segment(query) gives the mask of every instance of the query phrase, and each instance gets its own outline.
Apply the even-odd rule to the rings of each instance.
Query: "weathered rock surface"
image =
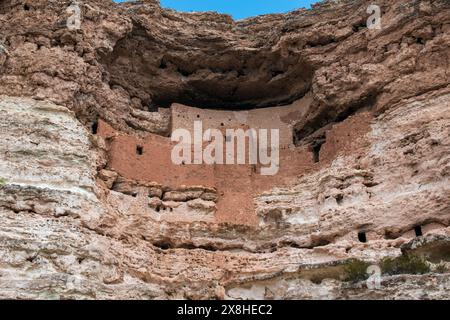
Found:
[[[300,10],[284,15],[270,15],[234,22],[227,16],[210,13],[184,14],[161,9],[156,1],[149,0],[117,5],[108,0],[79,1],[83,19],[79,31],[66,28],[70,1],[37,1],[1,0],[0,7],[0,298],[249,299],[257,298],[342,299],[449,299],[450,272],[438,273],[437,264],[450,261],[450,4],[446,1],[378,1],[383,12],[382,30],[368,30],[365,25],[369,1],[327,1],[310,10]],[[117,131],[143,139],[151,134],[171,135],[171,103],[183,103],[202,108],[243,109],[280,106],[296,101],[308,94],[312,100],[293,127],[295,146],[316,152],[317,159],[292,175],[290,184],[275,185],[254,197],[254,224],[227,223],[215,215],[222,196],[221,190],[204,186],[167,186],[164,181],[144,181],[122,176],[108,165],[111,137],[95,135],[99,118]],[[365,282],[353,284],[343,281],[343,265],[352,258],[378,264],[382,258],[414,253],[429,260],[433,272],[422,275],[383,276],[380,290],[368,289]],[[236,193],[244,190],[236,180]]]

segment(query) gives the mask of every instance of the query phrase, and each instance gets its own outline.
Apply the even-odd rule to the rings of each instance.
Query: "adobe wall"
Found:
[[[110,137],[111,141],[110,146],[110,156],[109,169],[117,172],[128,179],[141,180],[162,183],[167,186],[174,188],[181,185],[201,185],[210,187],[214,187],[214,181],[213,168],[205,165],[199,165],[193,170],[187,166],[173,164],[171,160],[171,152],[174,145],[171,143],[170,138],[152,134],[143,139],[136,138],[136,137],[116,132],[108,125],[104,121],[99,121],[98,134],[104,137]],[[138,148],[142,148],[142,154],[138,154]]]
[[[304,98],[296,101],[290,105],[239,111],[220,110],[210,109],[203,109],[187,106],[180,104],[173,104],[171,108],[172,114],[172,132],[177,129],[181,128],[190,130],[192,133],[194,121],[202,121],[204,130],[212,128],[220,129],[223,128],[239,128],[243,126],[255,129],[280,129],[280,148],[286,148],[293,145],[293,124],[299,119],[303,118],[307,111],[312,100],[309,94]]]
[[[108,169],[127,179],[157,183],[173,191],[183,186],[202,186],[216,189],[218,197],[214,214],[214,221],[239,224],[254,225],[258,223],[253,198],[264,191],[268,191],[275,187],[289,185],[295,182],[298,177],[305,173],[333,160],[340,151],[350,151],[357,147],[356,142],[358,137],[365,133],[371,118],[371,113],[363,113],[350,117],[327,132],[327,142],[323,145],[319,163],[315,163],[311,150],[307,147],[287,147],[291,128],[288,119],[293,118],[292,113],[300,114],[305,101],[289,106],[282,112],[283,107],[261,109],[254,112],[244,110],[248,115],[247,121],[241,121],[240,114],[236,117],[233,112],[205,110],[178,105],[173,105],[173,128],[193,128],[188,124],[198,119],[205,119],[203,129],[210,127],[222,130],[239,127],[246,128],[253,125],[257,128],[264,128],[265,123],[270,121],[269,114],[283,113],[281,117],[275,117],[274,123],[282,123],[281,128],[285,143],[284,147],[280,151],[280,166],[278,174],[271,176],[262,176],[260,173],[261,165],[174,165],[171,160],[171,152],[175,144],[167,137],[151,134],[144,138],[140,138],[115,131],[105,122],[99,120],[98,134],[107,140],[109,147]],[[229,120],[225,126],[224,119]]]

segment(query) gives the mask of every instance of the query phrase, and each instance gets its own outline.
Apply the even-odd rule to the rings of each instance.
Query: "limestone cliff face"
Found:
[[[377,1],[382,11],[382,29],[370,31],[366,26],[368,1],[326,1],[309,10],[299,10],[283,15],[270,15],[239,21],[213,13],[184,14],[162,9],[155,0],[116,4],[108,0],[77,1],[81,12],[80,30],[67,28],[72,1],[26,0],[0,0],[0,298],[262,299],[283,298],[320,299],[391,298],[436,299],[450,298],[450,78],[450,5],[448,1]],[[182,109],[171,105],[197,107],[201,116],[213,121],[217,115],[232,112],[244,126],[250,113],[255,124],[268,112],[283,127],[290,145],[283,152],[279,176],[263,180],[254,175],[253,168],[208,168],[199,175],[193,168],[171,169],[165,161],[167,142]],[[377,266],[385,259],[411,255],[422,257],[430,269],[425,275],[412,272],[382,276],[380,289],[369,289],[365,281],[354,283],[345,278],[349,263],[358,259]],[[218,127],[229,125],[226,118]]]

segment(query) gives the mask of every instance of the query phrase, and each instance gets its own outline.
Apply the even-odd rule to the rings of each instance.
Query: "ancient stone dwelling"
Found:
[[[449,299],[450,285],[450,3],[445,0],[376,0],[382,11],[382,29],[367,28],[369,0],[323,1],[310,10],[300,9],[287,14],[267,15],[239,21],[214,13],[181,13],[161,8],[157,0],[144,0],[119,4],[106,0],[79,0],[81,28],[67,28],[72,1],[24,0],[0,0],[0,278],[0,298],[165,299],[395,299]],[[280,129],[279,170],[275,176],[260,175],[262,166],[248,163],[232,165],[176,165],[171,161],[172,133],[182,127],[192,131],[195,120],[226,133],[227,129]],[[382,266],[381,288],[373,289],[365,284],[366,266]],[[409,268],[387,269],[386,260],[410,262]],[[361,265],[362,273],[348,272]]]

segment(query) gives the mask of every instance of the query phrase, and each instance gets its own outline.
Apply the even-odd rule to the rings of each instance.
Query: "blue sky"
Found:
[[[232,15],[234,19],[241,19],[262,14],[273,13],[282,13],[301,8],[309,8],[312,3],[319,2],[316,0],[160,0],[162,6],[166,8],[170,8],[185,12],[200,11],[215,11]],[[117,0],[117,2],[124,2],[124,0]]]

